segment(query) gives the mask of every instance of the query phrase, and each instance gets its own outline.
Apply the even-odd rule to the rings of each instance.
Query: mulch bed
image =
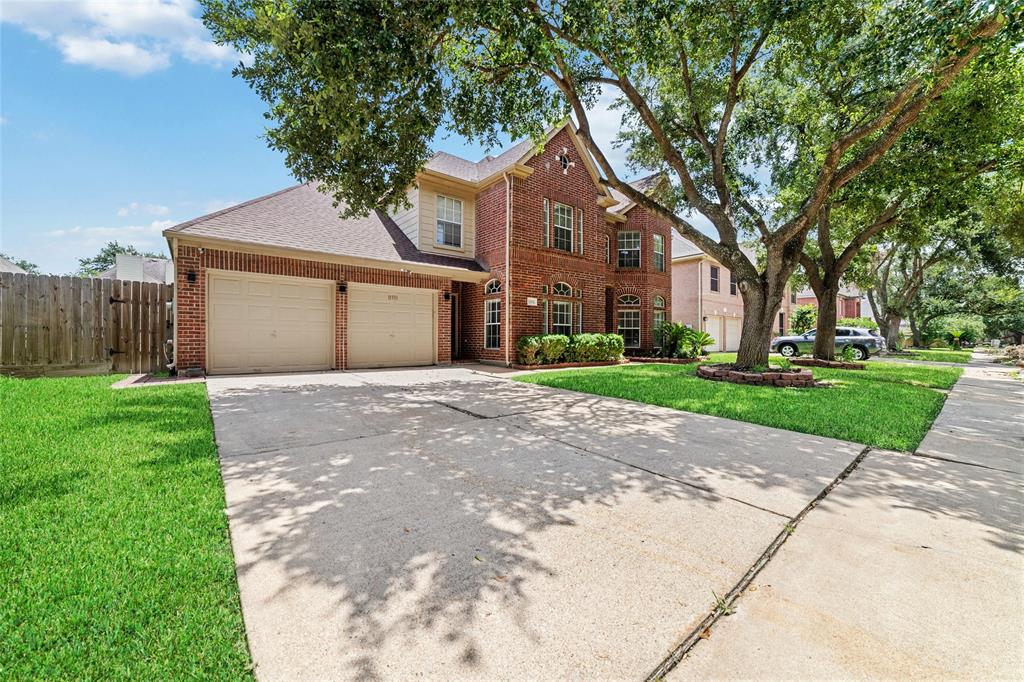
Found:
[[[517,364],[512,364],[512,368],[518,370],[560,369],[589,367],[608,366],[623,364],[625,362],[616,360],[615,361],[593,362],[572,362],[552,364],[525,365]]]
[[[833,360],[826,360],[814,358],[795,358],[790,360],[791,365],[795,365],[813,367],[821,367],[835,369],[862,370],[866,369],[866,364],[862,363]]]
[[[697,375],[702,378],[714,381],[723,381],[736,384],[804,388],[817,387],[811,370],[795,369],[786,370],[774,368],[765,372],[757,372],[746,369],[737,369],[734,365],[728,364],[700,365],[697,370]]]
[[[651,363],[674,364],[691,364],[699,362],[706,361],[708,356],[704,356],[693,358],[673,358],[651,357],[628,357],[627,360],[632,363]]]

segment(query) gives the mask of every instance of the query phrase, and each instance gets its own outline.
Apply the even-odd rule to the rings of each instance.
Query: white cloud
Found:
[[[171,57],[177,55],[191,62],[218,65],[239,61],[239,56],[233,49],[212,43],[208,32],[198,17],[199,9],[195,0],[134,0],[117,2],[110,0],[4,0],[2,21],[16,24],[40,38],[53,43],[60,51],[68,63],[81,64],[135,76],[166,68],[171,62]]]
[[[66,62],[74,64],[82,64],[134,76],[140,75],[165,68],[170,64],[169,56],[165,53],[149,51],[130,42],[116,43],[103,39],[61,36],[57,41]]]
[[[125,217],[131,215],[145,214],[152,215],[167,215],[170,209],[166,206],[158,204],[142,204],[138,202],[131,202],[130,204],[117,210],[118,217]]]
[[[9,121],[9,119],[5,116],[0,116],[0,125],[6,125]]]
[[[104,226],[86,227],[78,226],[68,229],[61,229],[49,231],[47,235],[52,237],[65,238],[73,237],[86,239],[95,238],[96,242],[101,244],[113,240],[128,240],[138,244],[138,239],[146,243],[152,242],[154,237],[162,239],[161,235],[162,231],[175,224],[175,220],[156,220],[147,225],[136,225],[112,227]]]

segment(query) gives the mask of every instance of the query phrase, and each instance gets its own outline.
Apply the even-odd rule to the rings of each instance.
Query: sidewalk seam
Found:
[[[656,682],[663,679],[701,639],[700,635],[715,624],[722,616],[725,609],[733,605],[789,538],[807,514],[823,500],[860,465],[872,448],[867,445],[843,471],[797,514],[775,538],[730,591],[720,599],[723,608],[716,607],[693,629],[645,679],[645,682]]]

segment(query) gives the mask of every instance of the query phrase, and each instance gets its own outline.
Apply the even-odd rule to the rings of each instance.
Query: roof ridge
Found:
[[[203,215],[167,228],[166,232],[180,231],[200,223],[245,207],[280,195],[311,184],[311,182],[304,182],[245,201],[208,214]]]

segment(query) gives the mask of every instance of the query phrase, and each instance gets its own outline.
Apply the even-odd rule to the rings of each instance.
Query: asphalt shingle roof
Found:
[[[168,232],[191,236],[215,238],[276,247],[291,248],[334,255],[360,257],[379,260],[451,267],[472,271],[484,271],[477,261],[421,252],[386,214],[377,210],[364,217],[345,219],[339,217],[345,206],[334,207],[331,196],[318,191],[316,183],[305,183],[171,227]]]
[[[21,273],[22,274],[26,273],[26,271],[12,262],[1,256],[0,257],[0,272],[8,272],[17,274]]]

